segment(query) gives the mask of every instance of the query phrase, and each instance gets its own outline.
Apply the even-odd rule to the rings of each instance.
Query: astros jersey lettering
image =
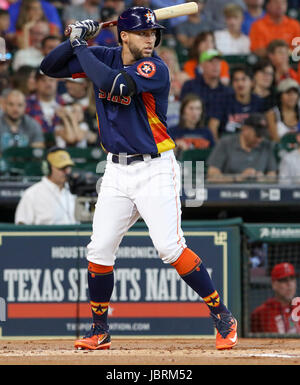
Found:
[[[167,133],[166,115],[170,82],[168,69],[162,60],[154,53],[153,57],[141,59],[131,66],[123,66],[121,55],[121,47],[108,49],[104,47],[92,47],[93,52],[96,57],[113,69],[124,69],[134,80],[136,87],[136,94],[132,97],[122,95],[122,89],[124,85],[117,80],[112,92],[107,92],[95,87],[96,105],[101,143],[106,150],[115,154],[123,153],[132,154],[155,154],[170,150],[175,147],[175,143]],[[85,76],[77,59],[73,59],[69,64],[70,71],[75,78]]]

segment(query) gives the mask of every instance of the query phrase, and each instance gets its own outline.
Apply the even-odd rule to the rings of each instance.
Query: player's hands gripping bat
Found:
[[[68,29],[70,32],[70,41],[72,45],[75,40],[83,42],[89,40],[95,37],[100,33],[102,25],[103,24],[96,21],[95,21],[87,19],[88,20],[78,21],[76,23],[68,25]]]

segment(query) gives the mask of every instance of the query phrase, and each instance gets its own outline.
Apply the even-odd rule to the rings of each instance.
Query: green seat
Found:
[[[222,59],[223,58],[229,65],[248,64],[249,56],[250,55],[223,55]]]
[[[41,167],[42,161],[44,157],[45,151],[44,149],[28,147],[12,147],[5,149],[2,153],[3,160],[6,162],[8,169],[8,173],[12,175],[22,175],[35,176],[42,175]]]
[[[212,150],[212,148],[207,148],[205,149],[193,149],[182,151],[182,152],[178,159],[182,164],[187,161],[191,161],[193,165],[192,171],[193,177],[196,175],[196,171],[197,171],[195,164],[196,161],[204,161],[204,172],[206,176],[207,170],[207,164],[206,160],[207,160]]]
[[[67,147],[66,150],[70,155],[75,164],[73,169],[78,170],[92,172],[96,173],[96,169],[99,162],[106,160],[107,154],[101,148],[93,147],[82,148],[74,147]]]
[[[212,149],[211,148],[207,148],[205,149],[193,149],[182,151],[181,155],[179,160],[183,162],[184,161],[205,161],[208,157]]]

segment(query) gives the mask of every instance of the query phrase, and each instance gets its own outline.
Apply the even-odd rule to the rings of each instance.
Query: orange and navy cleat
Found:
[[[238,340],[237,335],[237,320],[233,317],[231,313],[222,313],[215,315],[211,313],[211,316],[215,324],[217,330],[216,341],[216,348],[219,350],[230,349],[236,345]]]
[[[100,350],[109,349],[111,345],[111,339],[109,333],[103,331],[97,324],[93,324],[91,330],[81,339],[76,340],[74,346],[77,350]]]

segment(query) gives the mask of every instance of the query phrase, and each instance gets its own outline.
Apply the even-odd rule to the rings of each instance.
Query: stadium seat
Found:
[[[193,149],[182,151],[179,161],[205,161],[208,157],[212,149],[211,148],[208,148],[204,149]]]
[[[77,170],[92,172],[96,173],[96,168],[98,163],[102,161],[106,160],[106,154],[103,150],[99,148],[89,147],[85,148],[71,147],[67,147],[66,149],[69,153],[72,159],[75,164],[74,169]]]
[[[42,171],[41,166],[43,158],[44,158],[45,150],[40,148],[24,147],[11,147],[4,150],[2,154],[3,160],[7,163],[8,173],[11,175],[39,176],[42,175]]]
[[[206,160],[207,160],[209,155],[212,150],[211,148],[206,148],[208,149],[193,149],[182,151],[182,152],[178,158],[179,162],[184,163],[182,162],[188,161],[192,161],[193,163],[193,175],[195,175],[196,171],[196,166],[195,168],[194,162],[199,161],[204,161],[204,172],[206,175],[207,169],[207,164]]]

